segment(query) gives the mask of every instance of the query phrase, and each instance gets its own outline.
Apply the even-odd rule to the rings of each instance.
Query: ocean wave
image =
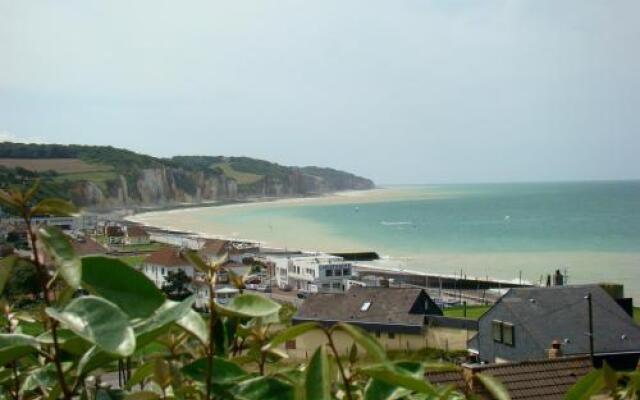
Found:
[[[414,225],[414,223],[409,221],[381,221],[381,224],[385,226],[393,226],[410,225]]]

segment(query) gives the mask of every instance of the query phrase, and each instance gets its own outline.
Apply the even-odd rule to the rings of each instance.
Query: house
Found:
[[[76,231],[86,233],[95,233],[98,225],[98,219],[96,214],[82,214],[81,215],[60,217],[39,215],[37,216],[33,216],[31,220],[32,225],[42,225],[55,226],[66,231]],[[24,225],[22,218],[12,217],[3,219],[4,223],[15,225]]]
[[[209,300],[210,295],[209,286],[201,280],[196,279],[192,283],[192,290],[196,296],[195,302],[194,304],[196,308],[205,312],[209,312]],[[237,288],[226,285],[222,285],[214,287],[214,301],[219,304],[226,304],[239,294],[239,290]]]
[[[301,256],[277,260],[276,267],[276,280],[280,288],[289,287],[299,290],[303,290],[311,292],[343,292],[348,290],[356,281],[352,264],[346,261],[342,257],[323,254],[317,255]]]
[[[124,244],[125,233],[121,227],[117,225],[109,225],[105,227],[105,235],[108,245],[115,244]]]
[[[251,271],[251,266],[246,265],[237,263],[232,261],[229,261],[223,264],[223,268],[219,270],[217,277],[217,282],[221,284],[226,284],[230,283],[229,275],[232,274],[239,276],[247,275]]]
[[[217,262],[222,258],[228,256],[229,252],[231,248],[231,242],[226,240],[218,239],[206,239],[203,244],[199,251],[200,254],[204,261],[208,263]]]
[[[201,257],[208,262],[215,262],[224,257],[236,263],[243,263],[246,258],[254,258],[259,252],[259,247],[253,243],[239,242],[233,242],[228,240],[218,239],[206,239],[199,250]]]
[[[454,319],[458,326],[447,325],[440,309],[422,288],[382,288],[354,287],[344,293],[315,293],[305,300],[292,320],[293,324],[314,321],[326,326],[330,326],[339,322],[345,322],[359,327],[373,334],[388,349],[404,350],[419,349],[427,347],[454,350],[464,350],[469,337],[474,333],[475,321],[471,321]],[[303,357],[322,344],[326,343],[326,339],[320,331],[311,331],[288,343],[286,349],[291,357]],[[353,342],[349,336],[336,332],[335,340],[340,351],[347,351]],[[440,318],[438,325],[430,323],[431,317]]]
[[[142,226],[136,225],[130,225],[125,228],[125,236],[124,243],[128,245],[135,245],[150,244],[150,236]]]
[[[89,237],[83,237],[71,241],[71,244],[77,256],[94,256],[103,255],[107,253],[107,249],[103,246],[93,239]]]
[[[196,276],[196,272],[194,267],[182,255],[179,249],[167,247],[152,253],[142,262],[140,269],[157,287],[161,288],[164,284],[169,271],[176,271],[182,270],[193,280]]]
[[[478,373],[490,375],[500,381],[507,390],[512,400],[563,400],[566,394],[578,381],[589,373],[593,368],[589,357],[583,356],[565,357],[542,360],[495,364],[463,364],[461,370],[451,371],[430,371],[425,374],[426,379],[433,384],[444,386],[451,386],[457,391],[468,394],[472,394],[481,399],[489,400],[494,398],[479,381],[477,377]]]
[[[636,325],[631,316],[599,285],[522,288],[512,288],[489,310],[479,320],[478,334],[468,342],[469,351],[477,356],[479,360],[493,363],[545,359],[552,343],[557,342],[563,355],[590,355],[589,294],[591,297],[591,308],[595,362],[599,364],[603,360],[617,368],[633,368],[637,365],[640,354],[640,326]]]

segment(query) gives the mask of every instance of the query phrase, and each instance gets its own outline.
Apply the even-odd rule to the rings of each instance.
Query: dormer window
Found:
[[[360,309],[360,311],[365,312],[370,308],[371,304],[371,302],[369,301],[365,301],[362,305]]]

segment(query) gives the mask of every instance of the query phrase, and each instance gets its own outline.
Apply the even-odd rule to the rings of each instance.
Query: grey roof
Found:
[[[353,287],[347,293],[313,294],[304,301],[294,318],[294,322],[313,320],[329,323],[342,322],[348,322],[365,327],[373,327],[377,329],[387,327],[408,327],[423,330],[425,314],[433,314],[442,315],[441,311],[429,297],[424,290],[412,288],[383,288]],[[371,302],[370,306],[367,310],[363,311],[364,302]]]
[[[554,339],[562,344],[562,350],[565,355],[589,353],[588,324],[588,304],[585,296],[590,292],[592,297],[595,354],[635,353],[640,351],[640,328],[624,310],[617,304],[613,298],[598,285],[577,285],[552,287],[510,289],[479,321],[479,333],[469,341],[469,347],[480,351],[482,359],[491,359],[499,357],[511,360],[542,358]],[[492,342],[491,323],[494,319],[514,324],[515,347]]]

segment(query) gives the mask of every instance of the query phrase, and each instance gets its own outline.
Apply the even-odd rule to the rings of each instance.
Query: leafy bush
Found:
[[[4,298],[2,302],[2,325],[4,332],[0,337],[0,396],[16,400],[42,398],[121,399],[320,399],[387,399],[396,398],[419,399],[461,399],[465,396],[449,387],[436,387],[424,379],[425,365],[418,361],[394,361],[389,358],[382,347],[374,338],[358,328],[341,322],[329,328],[310,322],[280,329],[280,305],[265,297],[254,294],[241,294],[224,306],[215,303],[215,282],[224,262],[206,263],[193,252],[185,252],[185,256],[201,274],[209,289],[209,314],[206,318],[193,310],[194,296],[179,302],[169,300],[143,273],[116,259],[101,257],[77,258],[66,236],[55,227],[32,226],[31,217],[40,213],[67,215],[75,211],[71,204],[57,199],[46,199],[34,204],[36,185],[27,191],[0,191],[0,203],[24,218],[33,247],[32,259],[12,255],[4,259],[0,268],[0,293],[4,293],[8,279],[27,264],[35,270],[38,280],[38,290],[44,304],[27,312],[19,310]],[[308,363],[301,365],[283,362],[287,355],[280,349],[286,342],[312,330],[322,332],[328,343],[316,349]],[[119,376],[128,380],[124,389],[113,389],[98,383],[104,372],[126,370]],[[354,342],[347,358],[338,354],[333,338],[337,332],[349,335]],[[500,400],[508,397],[499,384],[489,378],[481,380]],[[232,281],[242,289],[243,281],[235,275]],[[52,261],[51,268],[43,263],[43,253]]]

